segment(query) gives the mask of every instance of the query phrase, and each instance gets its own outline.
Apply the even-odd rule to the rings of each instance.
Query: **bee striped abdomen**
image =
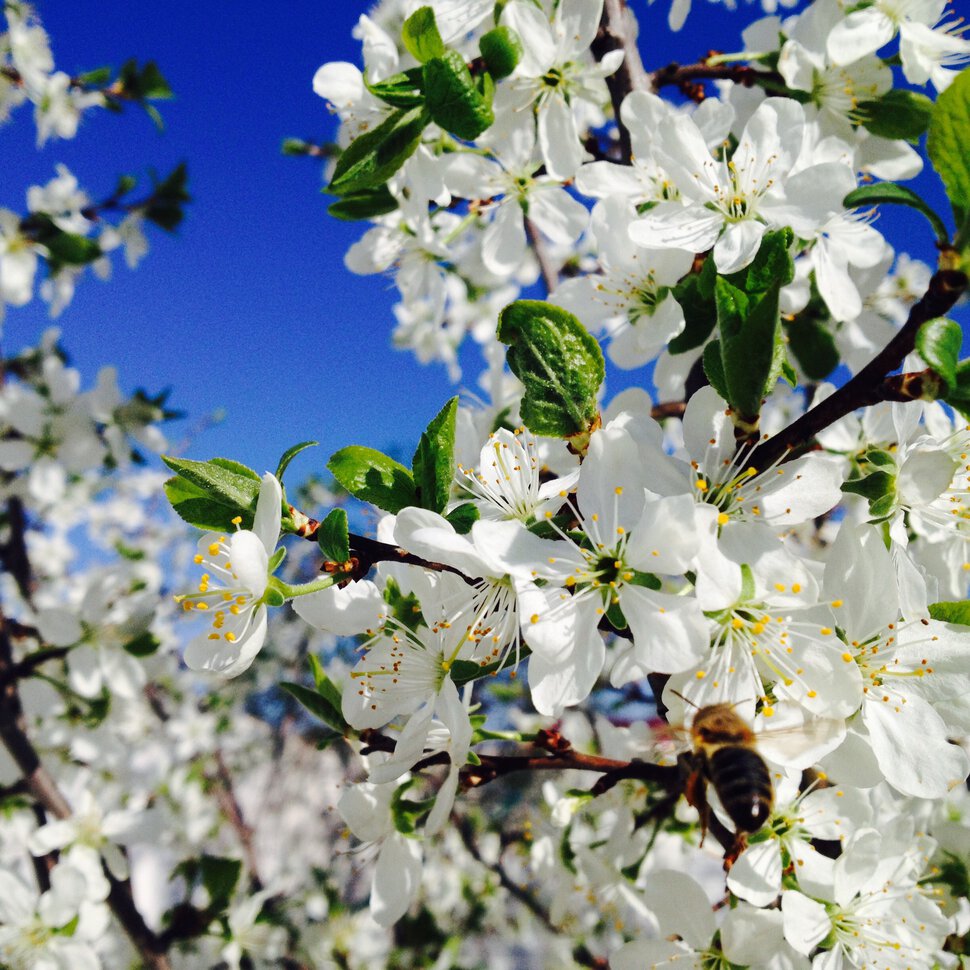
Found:
[[[770,816],[773,804],[773,788],[768,770],[762,758],[753,749],[737,745],[725,745],[707,753],[707,777],[738,832],[752,833],[760,829]]]

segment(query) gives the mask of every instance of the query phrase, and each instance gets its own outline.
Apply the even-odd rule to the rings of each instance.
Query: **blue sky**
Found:
[[[176,236],[151,233],[151,252],[134,273],[118,261],[109,284],[87,277],[59,321],[64,343],[89,387],[100,365],[117,364],[123,389],[172,387],[171,405],[189,412],[185,432],[214,411],[225,412],[222,421],[194,437],[185,454],[199,459],[223,454],[262,470],[274,467],[281,450],[299,440],[318,439],[322,447],[297,458],[296,473],[322,472],[327,456],[343,445],[355,443],[410,453],[422,428],[452,392],[443,367],[422,365],[389,347],[394,291],[386,278],[353,276],[343,266],[343,253],[365,228],[328,218],[319,162],[281,157],[278,146],[286,135],[325,140],[335,129],[323,101],[312,93],[311,79],[318,66],[328,60],[359,60],[359,44],[350,36],[353,25],[370,4],[347,0],[286,0],[282,3],[100,0],[40,0],[36,7],[50,35],[58,68],[74,73],[132,58],[156,60],[177,98],[160,106],[167,127],[159,134],[144,113],[89,112],[77,139],[34,150],[32,127],[22,113],[0,131],[5,176],[0,205],[24,212],[26,186],[53,178],[55,163],[66,162],[95,200],[107,196],[123,171],[143,177],[150,167],[165,174],[180,161],[187,161],[193,202]],[[702,56],[709,48],[737,49],[741,28],[759,13],[748,6],[735,13],[698,0],[683,33],[670,36],[665,24],[667,3],[634,0],[647,69]],[[8,311],[3,347],[8,353],[32,342],[50,322],[39,299],[26,308]],[[897,209],[883,218],[879,228],[896,227],[890,238],[930,239],[919,219]],[[469,347],[465,379],[472,382],[478,373],[477,351]]]

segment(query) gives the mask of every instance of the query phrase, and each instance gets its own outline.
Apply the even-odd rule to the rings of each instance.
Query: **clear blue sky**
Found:
[[[159,104],[167,126],[160,135],[142,112],[89,112],[77,139],[34,150],[32,126],[18,116],[0,131],[4,174],[0,205],[24,212],[26,186],[53,178],[55,162],[65,161],[95,200],[108,195],[122,171],[142,176],[150,166],[165,174],[180,161],[187,161],[193,202],[176,236],[152,232],[150,253],[134,273],[118,259],[109,284],[87,277],[59,320],[65,344],[90,387],[100,364],[115,363],[124,389],[173,387],[171,402],[195,420],[222,408],[225,420],[194,439],[186,455],[199,459],[224,454],[264,471],[290,443],[313,438],[322,446],[298,458],[297,473],[320,472],[329,453],[353,442],[410,452],[420,431],[452,392],[443,367],[418,365],[410,355],[389,349],[394,290],[384,277],[357,277],[344,270],[342,256],[365,227],[329,219],[317,161],[281,157],[278,146],[286,135],[326,140],[335,129],[325,105],[310,89],[314,71],[327,60],[360,60],[350,29],[370,4],[349,0],[285,0],[281,3],[181,0],[152,3],[115,0],[40,0],[36,7],[50,35],[58,68],[74,73],[131,58],[156,61],[177,95],[175,101]],[[749,6],[734,13],[698,0],[683,33],[671,36],[665,27],[667,0],[648,8],[644,0],[632,0],[641,22],[641,45],[648,70],[675,60],[692,61],[711,48],[737,49],[741,28],[760,12]],[[50,322],[39,299],[26,308],[8,311],[3,347],[8,353],[31,342]],[[929,239],[919,219],[897,210],[882,218],[901,227],[891,238]],[[466,379],[477,377],[477,351],[471,348]]]

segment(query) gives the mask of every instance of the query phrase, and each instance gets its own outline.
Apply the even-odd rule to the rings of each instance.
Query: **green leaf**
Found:
[[[495,121],[490,98],[479,90],[462,55],[456,50],[448,49],[441,56],[433,57],[424,64],[423,73],[426,105],[431,117],[439,126],[463,139],[474,140]]]
[[[720,341],[716,339],[711,341],[704,347],[703,356],[703,365],[705,374],[710,384],[714,389],[724,400],[728,400],[729,394],[722,362]]]
[[[320,443],[316,441],[305,441],[292,446],[285,451],[279,460],[275,476],[282,484],[284,474],[289,464],[293,458],[306,449],[317,446]]]
[[[934,168],[941,177],[953,209],[958,229],[964,225],[970,213],[970,153],[967,149],[967,133],[970,129],[970,67],[965,67],[944,92],[939,95],[932,111],[927,141],[927,151]]]
[[[728,402],[743,420],[751,422],[759,415],[763,399],[782,372],[784,355],[780,340],[779,294],[781,288],[793,279],[794,267],[790,251],[794,236],[789,228],[765,234],[755,259],[742,271],[716,279],[714,290],[718,324],[721,369]],[[705,353],[705,370],[709,364]]]
[[[331,697],[326,697],[317,691],[298,683],[288,682],[280,682],[279,686],[296,700],[315,717],[339,733],[344,734],[348,732],[348,726],[343,718],[339,702],[335,705]]]
[[[439,513],[443,512],[449,500],[454,473],[454,456],[455,432],[458,398],[453,396],[431,422],[422,434],[417,448],[412,459],[412,468],[419,506]]]
[[[163,456],[163,461],[176,473],[176,477],[167,481],[165,485],[166,494],[174,509],[181,518],[198,528],[215,531],[228,531],[234,528],[233,518],[241,515],[243,528],[251,528],[260,487],[260,478],[252,469],[226,459],[213,459],[207,462],[194,461]]]
[[[590,433],[593,422],[598,413],[597,394],[605,374],[603,355],[597,341],[574,315],[563,309],[541,301],[519,300],[505,307],[500,313],[497,334],[500,341],[509,345],[507,356],[509,367],[526,387],[521,407],[522,420],[534,433],[554,437],[568,437]]]
[[[915,348],[932,370],[941,377],[946,384],[948,393],[957,387],[957,366],[963,338],[962,329],[959,324],[946,318],[938,318],[924,323],[919,329],[916,336]]]
[[[893,89],[883,94],[879,99],[861,102],[854,112],[865,128],[874,135],[894,140],[903,139],[913,142],[917,141],[926,130],[930,122],[934,102],[924,94],[904,89]]]
[[[402,40],[406,49],[421,64],[433,58],[442,56],[446,49],[438,30],[433,9],[429,6],[421,6],[403,23]]]
[[[523,48],[519,35],[512,29],[504,25],[495,28],[482,36],[479,42],[479,49],[490,75],[497,80],[507,77],[513,72],[521,59]]]
[[[395,514],[405,507],[418,505],[416,489],[412,473],[402,465],[377,450],[361,446],[349,446],[338,451],[331,458],[327,466],[338,482],[351,494],[388,512]]]
[[[48,251],[48,261],[53,267],[59,265],[85,265],[99,258],[102,254],[101,248],[97,241],[83,236],[58,230],[47,235],[41,241]]]
[[[707,258],[699,273],[690,273],[673,288],[672,294],[683,310],[685,321],[685,329],[667,344],[670,354],[680,354],[703,345],[710,336],[717,322],[717,311],[714,296],[714,283],[717,274],[713,259]]]
[[[821,381],[839,365],[840,357],[832,333],[816,318],[800,315],[796,319],[785,325],[788,345],[804,374],[812,381]]]
[[[398,109],[386,118],[381,124],[354,140],[338,158],[328,190],[331,194],[346,195],[381,186],[398,170],[416,149],[428,120],[424,107]]]
[[[340,508],[333,508],[319,525],[317,533],[317,541],[325,560],[329,562],[344,563],[350,559],[350,552],[348,518],[345,510]]]
[[[415,67],[374,83],[368,83],[365,76],[365,84],[370,93],[394,107],[399,108],[411,108],[423,104],[424,96],[422,87],[423,81],[423,72],[421,67]]]
[[[167,231],[174,231],[183,219],[183,205],[192,200],[187,191],[187,165],[181,162],[164,180],[155,183],[151,198],[142,211],[145,219],[154,223]]]
[[[934,619],[946,622],[970,626],[970,599],[960,601],[943,601],[928,605],[930,616]]]
[[[843,201],[843,205],[847,208],[885,204],[897,204],[909,206],[922,213],[930,223],[939,242],[945,244],[949,243],[949,233],[942,219],[922,198],[909,188],[890,182],[883,182],[858,188],[848,194]]]
[[[89,88],[98,88],[106,86],[111,79],[112,70],[110,66],[104,66],[80,73],[74,80],[82,87]]]
[[[346,194],[330,205],[327,210],[329,215],[344,221],[357,221],[369,219],[394,211],[398,208],[398,201],[386,186],[386,183],[376,187]]]
[[[451,510],[445,517],[448,522],[452,525],[459,534],[466,534],[470,531],[472,526],[480,517],[478,506],[471,502],[467,502],[460,505]]]
[[[210,907],[216,910],[222,910],[226,908],[239,880],[242,867],[242,861],[209,855],[202,855],[199,859],[199,877],[210,898]]]
[[[151,632],[146,630],[124,643],[124,649],[130,654],[136,657],[146,657],[152,655],[157,651],[161,644],[160,640]]]
[[[944,399],[952,407],[963,415],[970,422],[970,358],[959,363],[956,368],[956,384]]]

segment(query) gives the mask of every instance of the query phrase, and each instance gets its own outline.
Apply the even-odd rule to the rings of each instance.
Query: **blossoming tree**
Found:
[[[618,0],[388,0],[359,20],[364,65],[325,63],[312,82],[340,118],[336,147],[287,140],[288,153],[327,157],[332,215],[369,224],[345,259],[352,272],[394,274],[396,343],[459,374],[458,348],[466,338],[482,347],[481,401],[452,397],[430,421],[408,465],[351,443],[326,461],[335,485],[284,486],[291,458],[313,443],[287,444],[275,471],[167,456],[166,497],[180,518],[200,531],[194,556],[156,505],[160,476],[130,467],[133,442],[158,450],[164,398],[121,399],[108,373],[86,394],[53,341],[6,364],[1,452],[6,506],[0,639],[0,797],[0,962],[13,967],[612,967],[616,970],[668,964],[803,968],[956,966],[970,942],[968,482],[970,379],[959,320],[970,269],[970,44],[945,2],[821,1],[752,23],[731,52],[710,52],[691,65],[646,63],[633,6]],[[131,225],[90,235],[103,207],[92,207],[67,174],[1,223],[0,294],[11,305],[30,300],[40,259],[53,294],[122,240],[142,239]],[[149,103],[168,91],[154,66],[96,79],[57,79],[40,26],[20,4],[8,4],[4,104],[37,103],[39,137],[72,135],[69,118],[114,97]],[[894,250],[872,223],[902,204],[925,216],[924,264]],[[171,227],[186,195],[179,171],[124,217]],[[71,565],[72,532],[86,527],[116,554],[108,565]],[[941,214],[907,184],[927,166],[950,206]],[[607,391],[607,360],[637,378],[619,395]],[[668,24],[678,30],[691,4],[675,0]]]

